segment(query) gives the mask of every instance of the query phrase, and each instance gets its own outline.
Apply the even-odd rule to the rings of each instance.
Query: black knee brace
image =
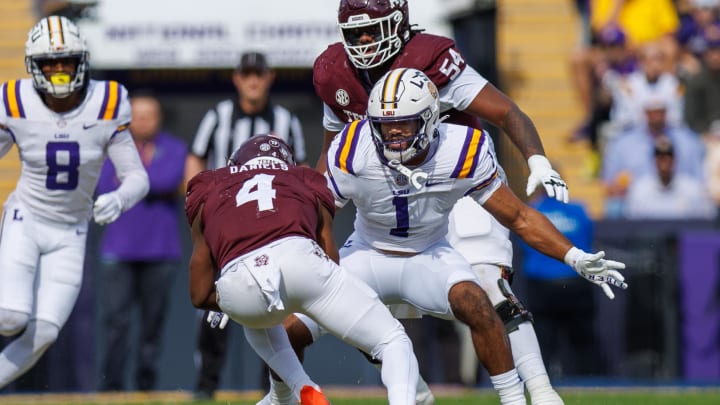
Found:
[[[506,299],[499,304],[495,305],[495,309],[505,326],[507,333],[510,333],[518,329],[518,325],[526,321],[534,322],[532,314],[527,310],[522,302],[513,294],[505,275],[505,270],[503,270],[503,278],[498,280],[498,286],[501,292]],[[512,274],[510,271],[510,279]]]

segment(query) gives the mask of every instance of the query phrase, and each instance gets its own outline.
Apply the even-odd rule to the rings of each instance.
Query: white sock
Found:
[[[525,385],[531,398],[531,405],[564,405],[563,401],[557,392],[553,388],[550,383],[549,378],[546,373],[543,375],[539,375],[529,380],[525,381]]]
[[[272,405],[290,405],[297,402],[298,400],[293,394],[292,390],[287,384],[282,381],[276,381],[271,376],[270,392],[269,394]]]
[[[291,346],[286,333],[282,325],[277,325],[273,327],[265,329],[255,329],[247,327],[242,327],[245,333],[246,339],[250,345],[263,360],[282,380],[281,384],[289,389],[296,398],[300,398],[300,391],[302,387],[308,385],[320,389],[306,373]],[[278,386],[281,382],[276,382]]]
[[[490,376],[490,379],[496,391],[498,392],[502,405],[527,405],[524,393],[523,385],[518,375],[517,370],[514,368],[511,370],[501,374]]]
[[[416,389],[415,401],[417,405],[434,405],[435,399],[433,394],[429,386],[422,376],[418,373]],[[382,363],[373,363],[376,369],[382,373]]]
[[[542,357],[540,348],[534,328],[530,322],[527,321],[517,326],[519,328],[508,335],[512,348],[513,358],[519,375],[528,391],[533,405],[541,405],[551,404],[556,405],[563,404],[563,401],[551,385]]]
[[[0,354],[0,388],[4,387],[26,372],[36,363],[49,347],[57,338],[60,328],[52,323],[37,319],[29,322],[24,332],[8,344]]]
[[[418,375],[418,380],[416,390],[416,405],[434,405],[435,399],[433,394],[430,388],[427,383],[422,377],[421,375]]]

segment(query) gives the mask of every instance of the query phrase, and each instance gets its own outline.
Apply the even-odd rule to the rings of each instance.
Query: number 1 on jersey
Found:
[[[408,198],[404,197],[397,196],[393,198],[392,202],[395,207],[396,213],[396,222],[397,226],[389,231],[391,235],[401,237],[408,237],[409,221]]]

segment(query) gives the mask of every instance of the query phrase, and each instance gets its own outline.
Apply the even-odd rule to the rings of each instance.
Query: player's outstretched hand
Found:
[[[624,280],[624,276],[617,270],[625,269],[625,264],[621,262],[604,259],[605,252],[601,251],[593,254],[587,253],[580,249],[573,247],[565,254],[565,262],[569,265],[582,277],[602,288],[604,293],[612,300],[615,296],[610,285],[623,289],[628,287]]]
[[[552,169],[551,165],[547,158],[541,155],[533,155],[528,160],[528,164],[530,171],[526,192],[529,197],[539,185],[543,186],[548,196],[553,197],[557,200],[562,202],[567,203],[569,199],[569,191],[566,183],[554,169]]]

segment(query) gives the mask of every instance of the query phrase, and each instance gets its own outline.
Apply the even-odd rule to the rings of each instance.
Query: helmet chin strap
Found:
[[[422,188],[427,180],[428,174],[418,169],[412,170],[403,165],[400,161],[394,159],[388,161],[388,165],[393,169],[399,172],[409,178],[411,184],[414,188],[418,190]]]

